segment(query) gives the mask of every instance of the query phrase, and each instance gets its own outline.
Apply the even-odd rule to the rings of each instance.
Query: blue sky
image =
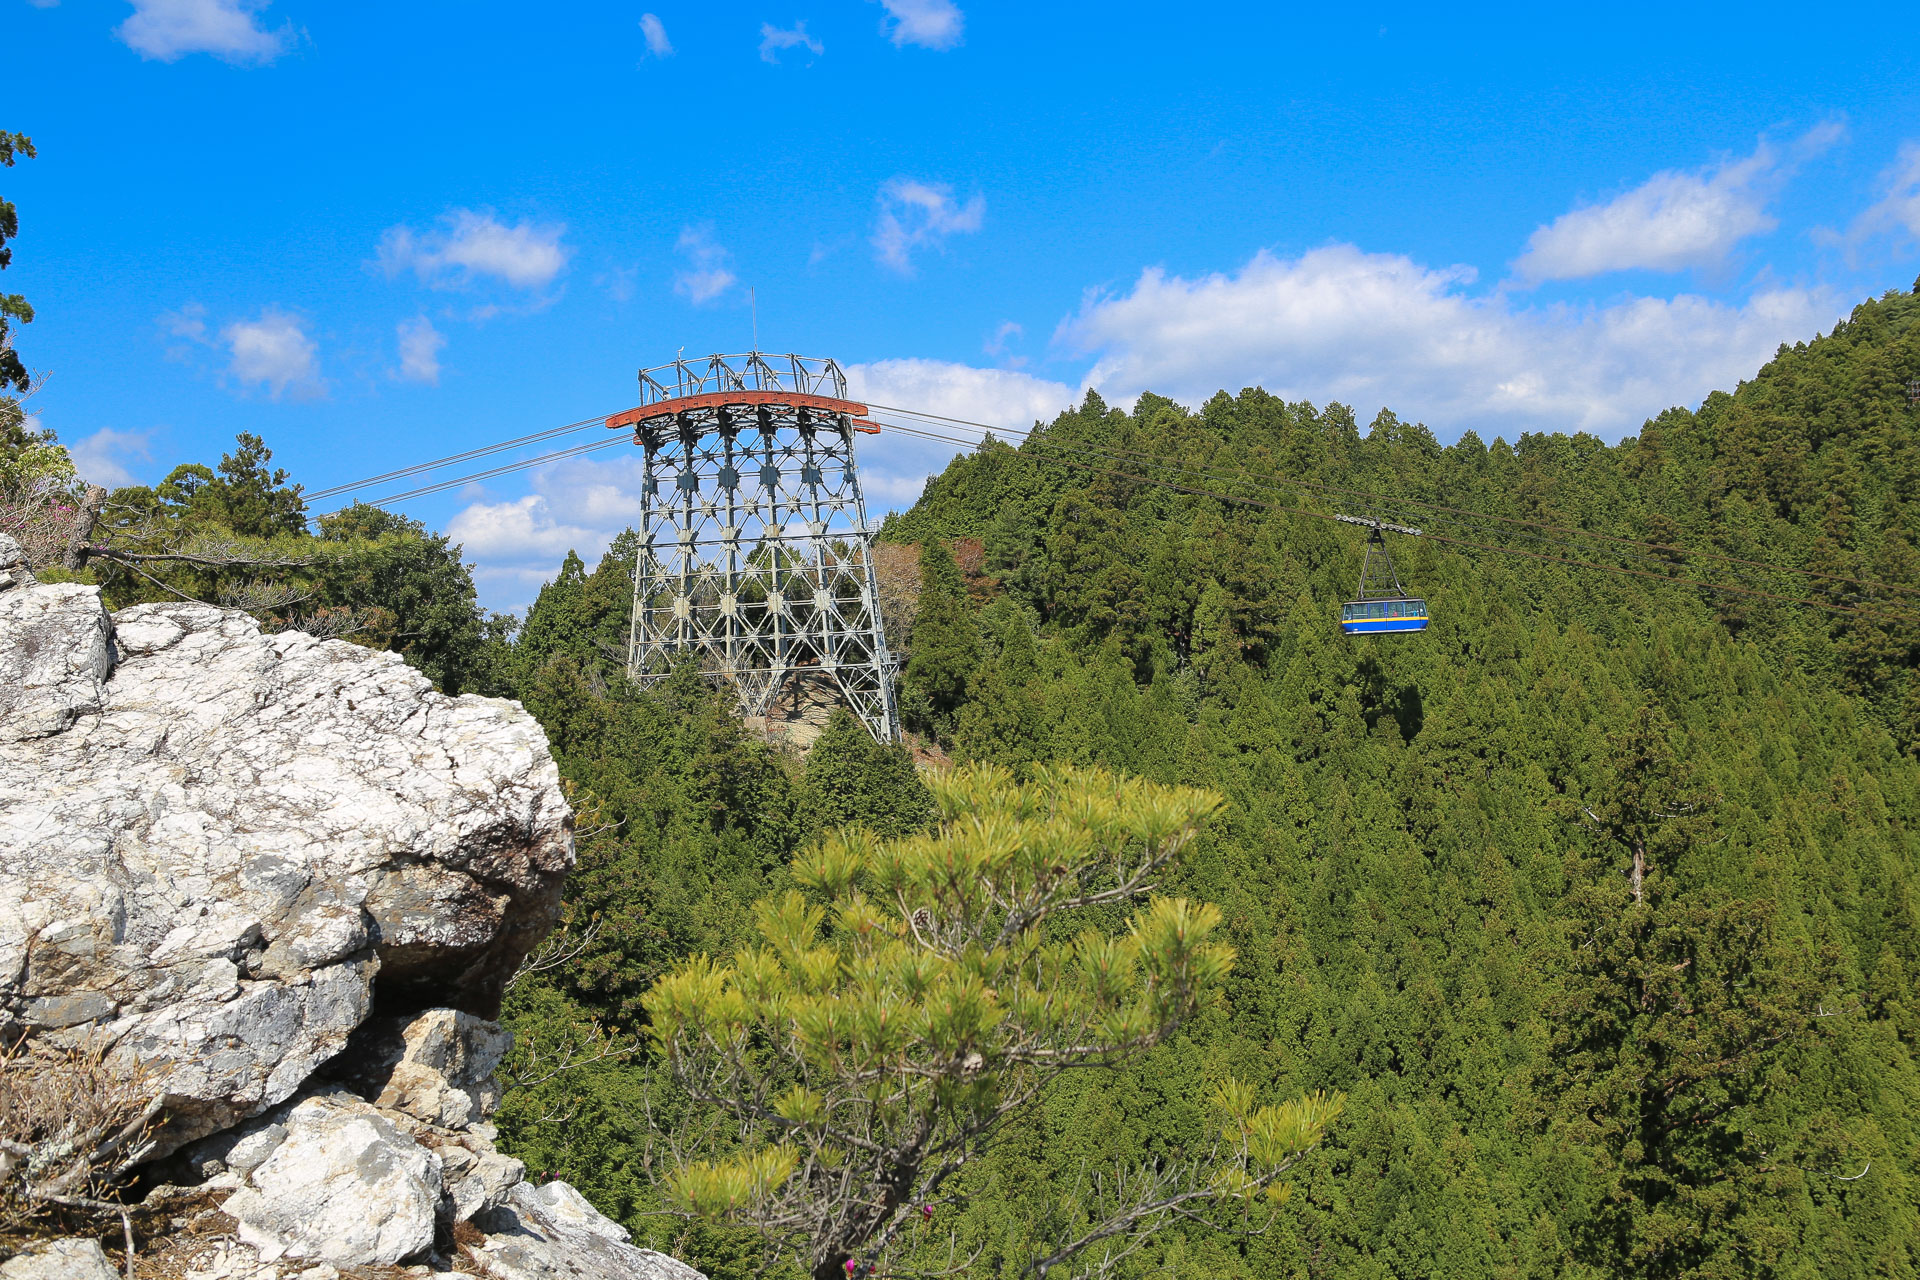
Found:
[[[32,134],[41,156],[0,175],[23,223],[7,285],[39,309],[16,343],[46,382],[31,404],[98,479],[154,481],[179,461],[214,460],[238,430],[257,431],[310,490],[628,406],[638,366],[750,344],[752,288],[763,347],[837,357],[870,399],[1015,426],[1049,415],[1092,385],[1119,403],[1148,388],[1190,403],[1246,385],[1426,421],[1442,437],[1582,429],[1616,440],[1652,413],[1748,376],[1778,344],[1823,332],[1861,296],[1910,285],[1920,268],[1920,83],[1909,8],[1865,6],[1523,7],[988,4],[981,0],[775,0],[775,5],[360,3],[293,0],[0,0],[7,13],[9,128]],[[592,556],[636,511],[630,460],[604,454],[418,501],[406,510],[463,540],[491,606],[522,607],[571,545]],[[888,435],[861,444],[875,507],[906,504],[948,452]]]

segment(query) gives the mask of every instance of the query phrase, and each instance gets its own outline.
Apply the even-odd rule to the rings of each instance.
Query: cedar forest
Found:
[[[1920,1277],[1920,636],[1920,483],[1920,426],[1905,383],[1920,367],[1920,295],[1892,291],[1694,410],[1667,409],[1618,446],[1558,434],[1449,444],[1383,410],[1365,431],[1346,406],[1287,403],[1254,388],[1188,410],[1150,393],[1125,413],[1091,395],[1017,447],[995,442],[953,461],[880,536],[919,549],[919,597],[901,689],[908,725],[924,748],[1028,778],[1057,761],[1217,792],[1226,803],[1164,888],[1218,906],[1235,961],[1217,996],[1169,1038],[1113,1067],[1068,1074],[960,1180],[933,1222],[979,1275],[1018,1275],[1023,1235],[1093,1170],[1176,1159],[1211,1133],[1205,1096],[1230,1074],[1268,1097],[1344,1093],[1345,1110],[1290,1175],[1291,1201],[1257,1233],[1168,1224],[1114,1273],[1218,1277]],[[523,620],[483,616],[457,546],[404,518],[357,506],[306,532],[301,497],[255,437],[232,455],[111,496],[106,522],[128,554],[86,568],[115,605],[187,594],[402,652],[444,690],[517,697],[546,729],[580,817],[564,930],[510,990],[505,1020],[520,1034],[500,1130],[536,1174],[566,1178],[646,1241],[724,1280],[756,1274],[762,1247],[747,1231],[663,1212],[664,1122],[694,1106],[658,1068],[643,997],[686,956],[733,954],[754,932],[754,903],[792,888],[795,856],[841,823],[901,837],[930,823],[935,803],[906,748],[878,746],[843,712],[804,758],[754,738],[692,669],[643,692],[621,674],[636,537],[623,535],[594,568],[570,554]],[[1401,576],[1430,602],[1434,623],[1422,636],[1344,637],[1335,621],[1360,569],[1361,531],[1291,509],[1342,510],[1342,490],[1508,518],[1507,554],[1422,538],[1394,544]],[[280,581],[166,555],[190,534],[279,566]],[[1571,549],[1542,530],[1597,531],[1678,549],[1648,558]],[[4,425],[12,457],[51,447],[14,414]],[[1820,600],[1848,613],[1702,586],[1703,581]],[[1323,489],[1276,492],[1218,478],[1276,476]],[[1095,448],[1132,465],[1078,465]]]

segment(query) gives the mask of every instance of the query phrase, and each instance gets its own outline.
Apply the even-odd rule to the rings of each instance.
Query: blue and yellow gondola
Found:
[[[1343,632],[1350,635],[1390,634],[1424,631],[1430,622],[1426,601],[1407,595],[1399,580],[1383,535],[1387,530],[1420,537],[1420,530],[1405,526],[1385,524],[1376,518],[1339,515],[1335,519],[1367,527],[1368,540],[1355,598],[1342,606],[1341,624]]]
[[[1358,600],[1345,603],[1342,607],[1341,629],[1348,634],[1376,634],[1423,631],[1430,621],[1425,601],[1412,598]]]

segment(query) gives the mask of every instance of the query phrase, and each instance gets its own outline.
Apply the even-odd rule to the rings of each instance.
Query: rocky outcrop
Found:
[[[433,1244],[435,1213],[444,1191],[441,1159],[363,1103],[317,1096],[301,1102],[278,1128],[283,1135],[263,1160],[249,1171],[246,1184],[225,1202],[225,1211],[239,1223],[238,1239],[255,1247],[265,1262],[287,1253],[339,1265],[390,1264],[425,1252]]]
[[[705,1280],[701,1273],[664,1254],[632,1248],[627,1231],[599,1214],[571,1186],[555,1181],[536,1188],[523,1183],[513,1188],[505,1202],[478,1220],[490,1236],[471,1255],[474,1264],[499,1280],[550,1280],[561,1275],[577,1280]]]
[[[529,1188],[521,1163],[495,1149],[488,1118],[501,1095],[495,1072],[512,1042],[493,1017],[507,978],[551,926],[572,855],[571,818],[542,731],[515,703],[441,695],[396,656],[294,633],[264,634],[246,614],[194,604],[141,605],[108,617],[94,587],[37,583],[0,538],[0,1045],[21,1037],[98,1052],[104,1071],[155,1106],[160,1124],[135,1152],[150,1205],[213,1198],[190,1238],[166,1243],[178,1273],[200,1280],[312,1280],[401,1264],[500,1277],[694,1277],[700,1273],[640,1248],[563,1183]],[[96,1242],[65,1240],[0,1256],[4,1280],[90,1275],[108,1265]]]
[[[496,1151],[486,1117],[500,1092],[491,1070],[504,1046],[497,1025],[450,1010],[431,1010],[355,1037],[343,1080],[311,1081],[297,1097],[245,1125],[187,1148],[178,1161],[217,1193],[231,1191],[222,1208],[235,1224],[230,1236],[209,1247],[204,1280],[300,1273],[318,1264],[351,1270],[411,1260],[502,1280],[701,1280],[700,1273],[669,1257],[632,1246],[628,1231],[600,1214],[563,1181],[530,1186],[523,1163]]]
[[[264,634],[246,614],[193,604],[139,605],[108,619],[93,587],[37,584],[0,593],[0,1021],[48,1032],[97,1027],[129,1064],[137,1057],[167,1100],[164,1146],[174,1147],[277,1104],[338,1051],[373,1009],[449,1005],[484,1016],[495,1012],[504,979],[552,923],[571,854],[570,815],[540,728],[513,703],[441,695],[397,656],[294,633]]]
[[[494,1023],[453,1010],[439,1009],[410,1020],[391,1018],[371,1021],[356,1032],[354,1051],[345,1055],[335,1073],[379,1105],[403,1111],[424,1122],[448,1128],[463,1128],[491,1113],[500,1098],[495,1072],[511,1045],[511,1037]]]

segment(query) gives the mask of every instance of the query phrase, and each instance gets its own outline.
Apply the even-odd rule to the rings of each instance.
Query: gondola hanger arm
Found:
[[[1413,527],[1383,522],[1371,517],[1362,517],[1336,513],[1333,518],[1340,521],[1382,531],[1389,531],[1411,536],[1423,536],[1422,530]]]

